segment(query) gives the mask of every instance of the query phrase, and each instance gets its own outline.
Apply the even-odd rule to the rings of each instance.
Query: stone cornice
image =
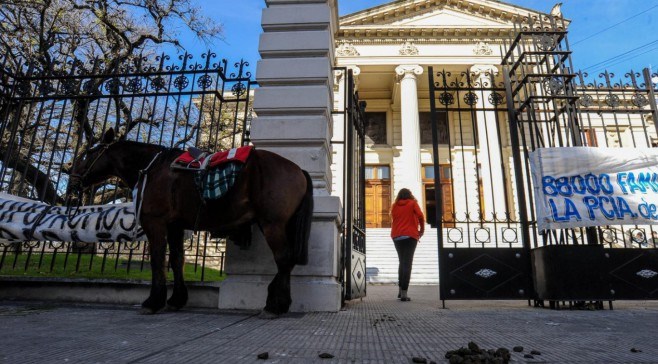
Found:
[[[397,37],[393,38],[368,38],[354,39],[352,38],[348,40],[342,38],[336,39],[336,47],[339,47],[342,42],[349,42],[351,46],[358,45],[362,46],[375,45],[392,45],[390,44],[400,45],[406,42],[411,42],[415,45],[422,44],[466,44],[473,45],[479,42],[486,42],[491,47],[496,48],[506,40],[510,39],[506,37],[492,38],[462,37],[458,38],[438,38],[434,37],[422,38],[410,38]]]
[[[445,40],[451,38],[481,38],[479,37],[508,39],[516,33],[512,27],[483,28],[473,27],[426,27],[404,28],[392,28],[384,26],[379,26],[375,27],[347,28],[341,27],[338,32],[337,39],[350,39],[351,44],[355,44],[362,40],[369,39],[389,39],[398,38],[411,39],[415,42],[425,39]]]

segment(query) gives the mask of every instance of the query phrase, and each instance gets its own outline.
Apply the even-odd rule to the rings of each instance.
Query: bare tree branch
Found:
[[[4,163],[6,167],[20,171],[26,183],[30,184],[34,187],[36,194],[40,201],[46,202],[50,204],[58,204],[63,202],[63,200],[59,195],[52,182],[47,175],[42,172],[36,167],[29,163],[29,159],[19,155],[17,153],[11,154],[6,153],[5,149],[0,147],[0,160]]]
[[[6,117],[0,123],[17,122],[5,130],[6,135],[1,135],[3,143],[9,138],[38,141],[34,147],[45,153],[56,153],[60,156],[73,154],[96,141],[102,130],[95,130],[94,126],[106,124],[108,116],[96,115],[91,105],[98,102],[102,87],[112,75],[138,63],[144,54],[154,54],[162,44],[170,44],[180,48],[176,31],[182,25],[204,40],[219,37],[221,33],[220,27],[201,15],[200,8],[193,5],[192,0],[0,0],[0,57],[5,67],[0,71],[0,117]],[[85,87],[86,97],[67,100],[67,113],[53,113],[60,125],[44,125],[42,120],[54,120],[42,115],[43,105],[35,105],[36,101],[15,103],[8,96],[26,77],[41,74],[50,76],[73,75],[68,63],[73,61],[75,72],[99,74],[98,70],[103,67],[104,76],[94,78]],[[59,203],[62,199],[47,172],[55,163],[46,161],[40,164],[23,151],[9,154],[4,143],[0,147],[0,166],[24,172],[24,178],[44,201]],[[141,123],[158,124],[153,118],[136,117],[126,102],[117,96],[115,100],[117,124],[124,125],[126,134]],[[60,143],[53,133],[71,133],[66,143]],[[53,110],[60,106],[54,101],[49,107]],[[194,128],[186,139],[193,138]],[[27,83],[31,89],[34,83]]]

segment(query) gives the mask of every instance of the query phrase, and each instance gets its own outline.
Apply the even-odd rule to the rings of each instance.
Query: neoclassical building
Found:
[[[570,145],[647,147],[656,144],[655,124],[650,113],[620,113],[620,107],[646,109],[646,92],[640,96],[636,88],[620,89],[583,86],[575,90],[571,85],[577,76],[563,66],[568,53],[560,49],[568,23],[557,11],[551,15],[493,0],[398,0],[338,18],[336,0],[308,0],[288,1],[266,0],[267,7],[263,11],[257,78],[253,107],[255,115],[250,131],[253,145],[284,155],[308,171],[313,181],[315,203],[309,250],[309,265],[294,268],[292,281],[293,311],[337,310],[346,290],[353,288],[365,294],[365,278],[372,282],[396,282],[397,258],[390,237],[389,209],[398,189],[410,188],[433,226],[436,211],[442,211],[442,230],[428,228],[416,252],[411,284],[439,282],[439,260],[451,255],[438,253],[440,240],[452,249],[502,247],[524,254],[548,235],[540,235],[535,227],[527,165],[511,139],[521,137],[525,153],[541,146],[566,146]],[[348,234],[350,201],[342,200],[345,189],[345,113],[346,69],[352,71],[360,100],[366,101],[365,192],[366,255],[348,251],[342,244]],[[263,288],[276,271],[266,244],[255,243],[249,251],[227,245],[227,279],[222,282],[220,308],[259,308],[264,300]],[[510,71],[520,54],[507,52],[510,40],[517,37],[519,24],[529,25],[534,18],[560,22],[559,27],[527,38],[523,65]],[[503,76],[515,77],[514,101],[507,97]],[[509,112],[517,110],[520,130],[512,133]],[[430,120],[436,121],[438,135],[433,143]],[[482,269],[474,273],[491,277],[493,269]],[[577,113],[581,122],[564,129]],[[528,221],[521,225],[522,210],[528,210]],[[546,52],[558,55],[546,62]],[[569,232],[555,232],[557,240]],[[535,103],[531,100],[554,100]]]
[[[434,214],[433,183],[428,66],[451,74],[470,73],[470,77],[483,78],[500,77],[502,43],[512,35],[514,22],[540,12],[496,1],[416,0],[412,1],[396,1],[342,17],[336,39],[336,65],[353,70],[360,99],[367,102],[366,163],[367,227],[372,228],[385,228],[390,226],[388,211],[397,191],[403,187],[410,188],[431,220]],[[497,119],[493,111],[483,111],[472,114],[464,112],[443,112],[439,114],[441,127],[440,134],[440,147],[447,147],[449,137],[453,146],[461,144],[467,149],[479,143],[480,150],[496,151],[500,143],[494,139]],[[468,203],[482,207],[491,214],[493,206],[504,206],[503,195],[495,191],[503,186],[486,186],[487,181],[502,180],[501,159],[508,158],[504,151],[498,151],[484,158],[479,158],[477,165],[467,169],[479,168],[481,173],[493,173],[492,178],[480,178],[479,182],[465,176],[467,187],[478,182],[486,185],[472,188],[475,194]],[[440,162],[444,197],[443,214],[457,213],[466,202],[464,193],[454,194],[455,162],[450,169],[448,158]],[[479,133],[479,139],[474,143],[465,142],[464,133],[472,134],[476,128],[480,130],[490,129],[489,133]],[[340,175],[340,167],[333,172]],[[334,178],[335,186],[341,178]],[[340,164],[340,155],[335,160]]]
[[[373,272],[395,269],[378,267],[384,258],[376,256],[376,250],[389,249],[387,254],[396,257],[386,240],[390,225],[389,210],[396,193],[402,188],[409,188],[417,198],[430,223],[434,225],[436,207],[435,198],[434,162],[439,165],[441,189],[444,234],[456,233],[456,237],[447,236],[445,241],[466,246],[505,243],[520,244],[518,227],[501,228],[500,223],[518,221],[518,201],[503,78],[503,60],[510,43],[518,31],[518,23],[527,24],[527,18],[546,19],[549,14],[499,1],[483,0],[410,0],[395,1],[341,17],[335,41],[336,66],[352,70],[360,100],[366,101],[366,218],[369,265]],[[575,97],[579,96],[580,146],[649,147],[656,145],[656,132],[650,115],[632,114],[615,114],[615,107],[644,108],[649,101],[634,98],[633,84],[624,91],[603,91],[574,75],[563,78],[536,79],[529,83],[533,93],[544,96],[562,92],[565,80],[571,80],[578,85]],[[438,128],[438,161],[433,158],[431,128],[430,66],[433,70]],[[341,196],[342,150],[335,148],[333,162],[333,194]],[[544,51],[556,46],[556,39],[545,37],[531,41],[531,51]],[[420,255],[434,255],[423,281],[436,283],[436,249],[424,251]],[[533,110],[535,119],[550,121],[554,107],[541,104]],[[344,76],[337,71],[335,82],[335,105],[340,108]],[[542,131],[525,130],[528,145],[534,135],[558,135],[548,128]],[[563,19],[556,4],[551,14],[568,30],[569,20]],[[333,137],[340,136],[342,119],[336,118]],[[433,236],[425,238],[435,248],[436,232],[428,229]],[[602,79],[602,89],[608,81],[611,90],[615,81]],[[642,76],[638,73],[636,82],[640,84]],[[514,230],[513,237],[502,236]],[[393,281],[394,275],[380,281]],[[543,62],[538,58],[525,63]]]

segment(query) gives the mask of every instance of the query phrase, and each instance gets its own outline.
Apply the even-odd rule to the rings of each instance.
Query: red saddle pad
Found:
[[[217,152],[199,160],[195,160],[187,150],[176,159],[176,163],[194,168],[199,168],[208,157],[210,160],[207,164],[208,168],[212,168],[220,165],[224,163],[237,161],[245,163],[252,149],[252,146],[244,146],[246,147],[235,148],[228,150]]]

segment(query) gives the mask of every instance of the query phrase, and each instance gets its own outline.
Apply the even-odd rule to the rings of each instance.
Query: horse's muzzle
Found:
[[[69,181],[66,192],[66,200],[65,205],[67,208],[67,215],[71,217],[76,215],[82,203],[83,197],[84,189],[81,177],[78,175],[71,175]]]
[[[84,193],[86,189],[84,185],[82,176],[75,174],[71,174],[69,180],[67,187],[66,194],[67,206],[77,206],[79,207],[82,202]]]
[[[81,176],[76,174],[71,174],[69,178],[69,179],[67,187],[67,194],[78,193],[82,192],[83,190],[83,185]]]

